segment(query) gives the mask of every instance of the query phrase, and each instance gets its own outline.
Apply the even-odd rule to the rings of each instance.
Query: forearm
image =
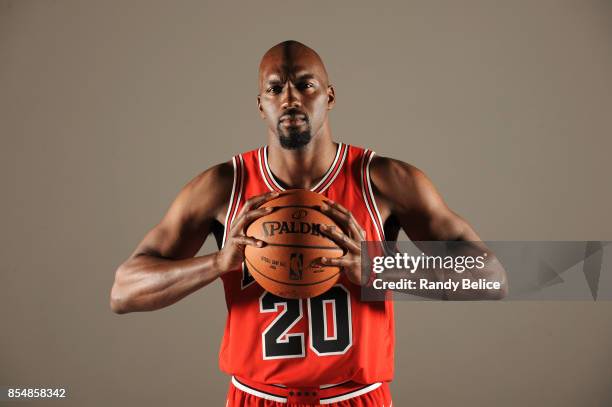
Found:
[[[166,307],[178,301],[193,292],[207,285],[221,275],[216,263],[217,252],[209,255],[179,260],[172,260],[149,255],[139,255],[127,261],[117,270],[113,287],[111,291],[111,307],[113,311],[120,314],[138,311],[150,311]]]

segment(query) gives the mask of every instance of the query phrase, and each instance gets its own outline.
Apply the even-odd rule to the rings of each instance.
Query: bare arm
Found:
[[[460,275],[454,272],[439,270],[435,273],[438,280],[463,278],[496,280],[502,282],[502,289],[484,293],[479,299],[494,299],[503,298],[507,292],[507,284],[505,271],[493,253],[482,243],[480,238],[468,222],[455,213],[449,208],[426,175],[417,168],[403,162],[383,157],[377,157],[372,161],[371,175],[377,197],[381,204],[381,212],[385,213],[383,217],[399,224],[412,241],[455,241],[466,242],[465,249],[476,254],[488,253],[484,269],[476,271],[467,271]],[[449,299],[473,299],[473,293],[458,291],[440,293],[441,297]]]
[[[111,290],[110,303],[111,309],[118,314],[136,311],[151,311],[171,305],[193,292],[205,286],[225,273],[238,268],[243,260],[245,244],[258,246],[264,244],[256,239],[245,236],[243,230],[244,225],[269,211],[268,209],[257,209],[258,205],[273,197],[273,194],[255,197],[246,202],[227,233],[226,244],[222,250],[200,257],[193,257],[198,251],[211,231],[214,221],[223,224],[233,182],[233,168],[228,162],[211,168],[195,178],[183,188],[160,223],[148,233],[133,253],[116,271],[114,284]]]
[[[129,258],[117,269],[112,289],[110,302],[112,310],[117,313],[155,310],[172,304],[216,279],[219,275],[219,269],[215,265],[216,253],[196,258],[193,257],[201,247],[211,230],[211,226],[216,219],[221,219],[231,192],[233,173],[232,164],[226,163],[212,168],[197,176],[182,189],[159,224],[154,227],[143,239]]]

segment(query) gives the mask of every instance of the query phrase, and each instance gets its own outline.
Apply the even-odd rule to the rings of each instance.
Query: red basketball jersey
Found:
[[[365,384],[391,380],[393,375],[394,329],[393,306],[391,301],[365,302],[360,301],[360,287],[350,282],[343,273],[336,285],[320,296],[308,299],[287,299],[278,297],[262,289],[243,264],[242,270],[226,273],[223,278],[228,314],[220,352],[220,367],[224,372],[261,383],[307,386],[317,386],[352,381]],[[339,142],[333,163],[322,179],[312,190],[342,205],[351,211],[357,221],[366,232],[367,241],[384,241],[384,232],[370,182],[369,168],[374,152]],[[233,157],[234,173],[234,185],[225,222],[225,232],[229,229],[237,214],[248,198],[271,191],[283,191],[268,167],[267,146],[261,148]]]

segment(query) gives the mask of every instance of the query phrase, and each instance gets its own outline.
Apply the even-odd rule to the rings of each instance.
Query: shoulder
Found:
[[[406,181],[410,184],[417,182],[423,177],[426,175],[419,169],[412,165],[396,159],[377,155],[374,155],[370,168],[370,173],[373,181],[382,186],[387,184],[402,183],[405,185]]]
[[[433,184],[422,170],[408,163],[392,158],[375,155],[372,160],[370,168],[370,175],[375,192],[379,198],[387,205],[392,212],[408,212],[414,210],[431,210],[440,205],[444,205]]]
[[[201,218],[218,217],[224,211],[232,192],[234,176],[234,169],[231,160],[223,163],[215,165],[203,171],[194,177],[183,187],[176,200],[189,217],[203,219]]]
[[[230,192],[233,183],[234,171],[232,161],[228,161],[213,166],[203,171],[194,177],[186,186],[196,191],[211,188],[215,189],[218,192],[226,189]]]

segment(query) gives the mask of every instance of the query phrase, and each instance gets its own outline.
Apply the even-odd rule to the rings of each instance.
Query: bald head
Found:
[[[314,50],[302,43],[292,40],[288,40],[275,45],[266,52],[262,58],[259,67],[259,82],[260,92],[265,84],[266,79],[273,75],[278,76],[281,81],[298,77],[302,73],[307,73],[316,76],[322,83],[322,85],[327,86],[329,81],[326,69],[320,56]]]
[[[258,106],[262,118],[268,123],[270,134],[277,137],[282,147],[289,149],[298,149],[305,148],[310,142],[315,137],[331,140],[327,123],[327,113],[335,104],[335,93],[333,86],[329,85],[327,73],[321,58],[315,51],[303,44],[296,41],[286,41],[276,45],[267,51],[261,61],[259,69],[259,85]]]

